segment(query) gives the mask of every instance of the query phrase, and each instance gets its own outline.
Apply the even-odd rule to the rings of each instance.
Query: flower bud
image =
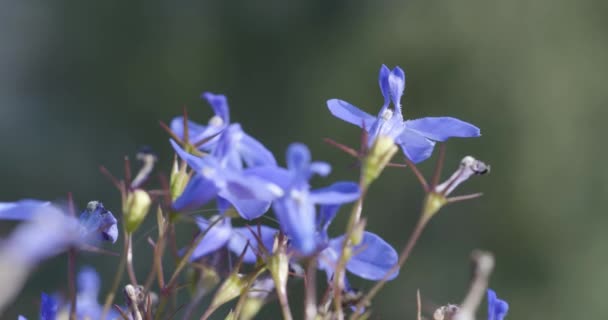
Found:
[[[363,162],[364,186],[369,186],[380,174],[398,150],[393,138],[384,135],[380,135],[375,140]]]
[[[183,192],[189,180],[189,176],[186,172],[186,166],[179,167],[177,160],[174,160],[173,166],[171,171],[170,182],[170,193],[172,201],[175,201]]]
[[[128,233],[133,233],[139,226],[142,222],[146,216],[149,210],[151,203],[151,199],[149,195],[146,191],[139,189],[135,189],[134,191],[129,193],[126,201],[123,208],[124,219],[125,227]]]

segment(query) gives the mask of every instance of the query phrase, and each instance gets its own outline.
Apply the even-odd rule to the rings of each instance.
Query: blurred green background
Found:
[[[228,94],[233,119],[266,144],[283,164],[284,150],[293,140],[308,143],[315,159],[328,160],[334,167],[334,174],[319,185],[337,179],[357,179],[349,157],[322,142],[324,136],[355,146],[360,131],[330,115],[324,103],[328,98],[342,98],[374,114],[382,103],[376,76],[381,64],[404,67],[407,79],[404,107],[405,118],[448,115],[472,122],[482,128],[482,138],[449,141],[446,168],[450,172],[467,153],[492,164],[492,174],[470,181],[456,193],[485,192],[481,199],[447,207],[429,224],[403,273],[375,299],[376,319],[415,319],[415,292],[419,287],[429,310],[438,304],[460,302],[468,287],[470,250],[480,247],[494,252],[498,262],[490,285],[511,304],[509,319],[602,319],[606,314],[604,295],[608,288],[608,260],[604,198],[608,190],[608,172],[601,166],[607,155],[604,141],[608,39],[607,2],[598,0],[570,1],[490,1],[476,0],[454,1],[276,1],[130,1],[75,2],[71,1],[1,1],[0,8],[0,167],[2,202],[28,197],[61,201],[72,190],[81,209],[88,200],[101,199],[114,213],[120,213],[119,195],[97,169],[101,163],[120,175],[123,155],[133,155],[140,146],[149,145],[160,154],[159,168],[167,172],[173,154],[157,121],[169,121],[187,105],[193,119],[205,123],[212,112],[198,97],[203,90]],[[369,228],[400,249],[415,223],[423,193],[410,171],[391,168],[371,190],[364,211]],[[14,319],[19,312],[35,319],[40,290],[52,292],[66,288],[64,256],[43,264],[29,280],[24,291],[2,318]],[[118,260],[114,258],[83,255],[79,262],[97,266],[108,286]],[[149,249],[143,240],[136,249],[136,268],[141,273],[149,271]],[[420,166],[430,176],[434,159]],[[263,318],[279,318],[269,308]]]

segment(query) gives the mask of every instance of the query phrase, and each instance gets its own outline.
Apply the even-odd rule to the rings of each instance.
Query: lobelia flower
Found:
[[[326,176],[331,170],[330,164],[322,162],[311,162],[310,150],[303,144],[295,143],[289,146],[286,157],[287,163],[287,169],[276,167],[262,167],[252,168],[252,173],[271,182],[280,188],[282,196],[273,201],[273,208],[280,225],[282,231],[286,233],[291,241],[291,245],[299,254],[308,255],[317,250],[316,231],[317,222],[315,205],[330,205],[341,204],[354,201],[359,197],[360,193],[358,185],[352,182],[337,182],[327,187],[315,190],[310,190],[309,179],[315,174]]]
[[[498,298],[496,293],[493,290],[489,289],[487,290],[488,310],[488,320],[503,320],[505,316],[506,316],[508,312],[509,306],[507,302]]]
[[[196,217],[196,223],[202,232],[207,232],[191,256],[190,260],[192,261],[216,251],[221,248],[225,247],[235,254],[240,255],[249,241],[249,246],[243,257],[243,262],[248,263],[255,263],[257,259],[256,253],[259,249],[259,245],[258,241],[252,232],[254,232],[262,241],[263,246],[267,249],[272,247],[275,236],[278,230],[267,226],[237,227],[232,227],[231,223],[231,219],[221,215],[217,215],[208,220],[201,217]],[[221,218],[221,222],[216,220]]]
[[[363,235],[361,243],[353,247],[353,255],[346,264],[346,269],[355,275],[368,280],[382,280],[392,268],[398,263],[398,255],[395,249],[389,244],[376,234],[366,231]],[[318,247],[324,248],[319,255],[319,269],[326,272],[328,280],[332,278],[342,249],[344,239],[344,235],[331,239],[328,236],[327,230],[338,210],[340,205],[331,205],[327,206],[321,206],[319,213],[319,224],[317,234]],[[387,279],[392,280],[399,274],[398,270]],[[345,281],[346,286],[348,287],[347,281]]]
[[[19,290],[31,270],[42,261],[67,250],[72,247],[79,247],[93,243],[99,240],[116,241],[117,231],[113,231],[117,220],[98,201],[95,206],[89,205],[79,220],[69,215],[62,210],[48,202],[33,200],[23,200],[15,203],[0,203],[0,219],[25,220],[0,245],[0,281],[3,285],[3,290],[0,290],[0,311],[13,298],[15,293]]]
[[[50,296],[43,292],[41,295],[40,310],[39,320],[56,320],[57,316],[58,306],[58,302],[54,297]],[[26,317],[20,315],[17,320],[27,320]]]
[[[219,137],[214,149],[210,155],[199,157],[188,153],[171,139],[171,143],[177,154],[197,173],[190,179],[181,196],[177,198],[173,205],[174,209],[179,211],[196,209],[213,199],[217,198],[221,212],[232,204],[243,218],[250,220],[259,217],[269,209],[271,200],[277,197],[277,190],[272,188],[272,185],[249,174],[248,168],[259,166],[276,166],[276,161],[270,152],[260,143],[252,138],[245,140],[246,135],[238,124],[232,124],[225,129]]]
[[[421,162],[431,156],[436,141],[444,141],[451,137],[475,137],[480,136],[480,130],[473,125],[451,117],[428,117],[412,120],[404,120],[400,102],[405,86],[405,74],[399,66],[391,70],[384,65],[380,68],[379,79],[379,84],[385,102],[376,117],[343,100],[333,99],[327,101],[328,108],[333,115],[345,121],[363,128],[368,132],[368,147],[371,147],[378,136],[385,136],[391,138],[396,144],[400,146],[405,156],[415,163]],[[392,101],[393,108],[388,107]]]
[[[209,92],[205,92],[200,96],[210,104],[215,114],[209,121],[207,126],[202,125],[189,120],[187,121],[188,137],[183,136],[185,132],[184,123],[184,118],[181,116],[176,117],[171,121],[170,126],[171,130],[179,137],[195,144],[200,141],[211,139],[200,146],[199,149],[209,151],[214,146],[217,141],[217,138],[211,138],[217,135],[228,126],[230,122],[229,109],[225,95],[217,95]]]

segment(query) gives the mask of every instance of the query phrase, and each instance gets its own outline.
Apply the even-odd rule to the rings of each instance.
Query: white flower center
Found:
[[[223,125],[224,123],[223,119],[220,117],[216,115],[209,119],[208,124],[211,126],[215,127],[219,127]]]

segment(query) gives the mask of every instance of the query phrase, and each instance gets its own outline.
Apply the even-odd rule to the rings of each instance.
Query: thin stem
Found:
[[[417,320],[422,320],[421,311],[421,303],[420,290],[417,290],[416,299],[417,297]]]
[[[76,253],[77,253],[75,248],[70,248],[68,252],[68,281],[69,293],[70,305],[69,320],[76,320],[76,306],[77,302],[76,297]],[[68,212],[72,217],[76,216],[72,192],[69,192],[67,196],[68,206]]]
[[[439,146],[439,152],[435,169],[434,173],[432,177],[431,188],[434,189],[439,183],[440,178],[444,163],[445,157],[446,148],[446,144],[444,143],[440,143]]]
[[[474,251],[472,254],[472,258],[474,265],[473,277],[469,291],[454,318],[456,320],[474,320],[474,315],[486,292],[490,275],[492,273],[494,266],[494,259],[491,253],[480,251]]]
[[[360,300],[355,309],[355,312],[352,314],[351,319],[356,319],[363,308],[379,291],[386,283],[392,274],[401,269],[401,268],[409,257],[430,217],[421,214],[421,215],[415,228],[399,257],[398,263],[393,266],[385,275],[382,280],[376,283],[368,293]]]
[[[424,191],[428,193],[430,190],[429,186],[426,180],[415,164],[408,158],[404,157],[406,163],[412,171],[422,186]]]
[[[77,305],[75,280],[76,276],[76,250],[72,247],[68,252],[68,283],[69,291],[70,307],[69,320],[76,320],[76,303]]]
[[[286,288],[282,287],[281,289],[279,285],[275,286],[275,287],[281,308],[284,320],[293,320],[292,314],[290,308],[287,298],[287,294],[284,289]]]
[[[316,275],[316,259],[309,259],[308,263],[305,280],[306,293],[305,300],[305,320],[314,320],[316,316],[317,312],[317,308]]]
[[[458,202],[468,200],[477,198],[482,196],[484,194],[480,192],[481,193],[476,193],[465,195],[450,197],[445,200],[449,203],[451,203]]]
[[[107,315],[115,297],[115,294],[122,279],[126,263],[127,252],[122,252],[121,259],[119,263],[118,268],[111,287],[106,297],[102,311],[101,319],[106,319]],[[126,248],[126,246],[123,247]]]
[[[137,282],[134,270],[133,262],[132,245],[132,234],[128,232],[125,231],[125,241],[127,257],[126,260],[126,265],[127,271],[130,281],[133,286],[137,286]]]

